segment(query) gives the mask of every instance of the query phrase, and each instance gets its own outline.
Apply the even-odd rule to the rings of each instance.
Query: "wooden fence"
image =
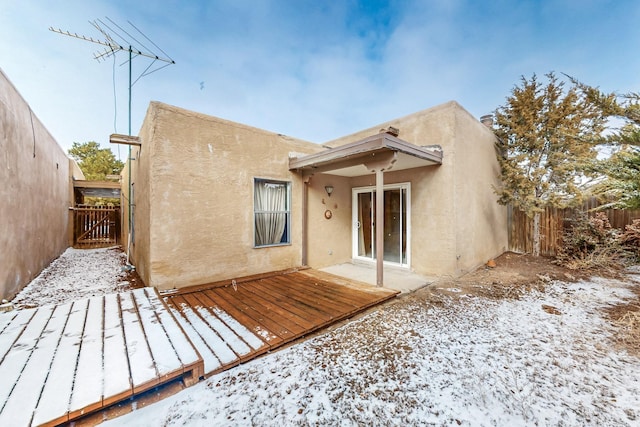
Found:
[[[115,206],[90,206],[82,205],[74,208],[74,247],[81,248],[90,248],[107,247],[117,244],[120,231],[120,222],[119,207]]]
[[[640,219],[640,210],[632,210],[610,209],[596,210],[601,205],[594,199],[590,199],[579,209],[563,209],[548,207],[541,213],[540,222],[541,237],[540,242],[540,255],[555,256],[565,227],[569,226],[569,221],[581,210],[592,216],[597,212],[605,212],[613,228],[624,230],[625,226],[632,223],[634,219]],[[531,253],[533,249],[533,219],[526,216],[523,212],[508,206],[508,220],[509,250],[520,253]]]

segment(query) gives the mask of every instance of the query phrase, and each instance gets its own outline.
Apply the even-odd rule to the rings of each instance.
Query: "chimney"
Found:
[[[487,127],[491,129],[493,128],[494,119],[492,114],[488,114],[480,117],[480,122],[486,126]]]

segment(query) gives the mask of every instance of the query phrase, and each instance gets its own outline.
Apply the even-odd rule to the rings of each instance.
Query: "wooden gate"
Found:
[[[93,248],[113,246],[117,244],[120,231],[120,222],[119,207],[115,206],[90,206],[82,205],[74,208],[74,247],[79,248]]]

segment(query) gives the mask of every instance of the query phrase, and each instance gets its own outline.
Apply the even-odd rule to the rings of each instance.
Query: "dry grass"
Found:
[[[584,271],[591,270],[596,275],[619,276],[619,272],[628,264],[629,257],[627,252],[617,247],[601,247],[580,256],[576,256],[564,259],[559,263],[570,270],[577,271]]]
[[[626,306],[629,311],[624,312],[621,317],[614,319],[613,323],[618,327],[618,332],[616,336],[618,343],[628,350],[632,354],[640,355],[640,306],[631,304]]]

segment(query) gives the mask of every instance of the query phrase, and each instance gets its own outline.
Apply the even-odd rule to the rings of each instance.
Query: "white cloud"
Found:
[[[639,60],[632,54],[640,39],[634,24],[640,16],[640,4],[609,5],[595,1],[579,7],[573,2],[552,2],[541,8],[537,3],[481,3],[466,1],[362,3],[348,2],[215,1],[187,2],[164,0],[151,4],[147,2],[67,1],[62,6],[36,0],[16,2],[1,0],[3,12],[0,16],[0,65],[58,142],[67,149],[73,141],[95,140],[106,146],[110,132],[126,133],[128,109],[126,55],[118,54],[115,69],[116,115],[114,111],[113,62],[97,63],[91,56],[98,46],[48,31],[49,25],[95,37],[101,36],[87,21],[108,17],[125,27],[130,20],[177,63],[141,79],[133,88],[132,131],[137,134],[151,99],[320,143],[455,98],[476,117],[494,110],[506,97],[521,75],[567,72],[586,82],[608,90],[637,91]],[[134,75],[145,69],[148,62],[139,57],[133,61]]]

